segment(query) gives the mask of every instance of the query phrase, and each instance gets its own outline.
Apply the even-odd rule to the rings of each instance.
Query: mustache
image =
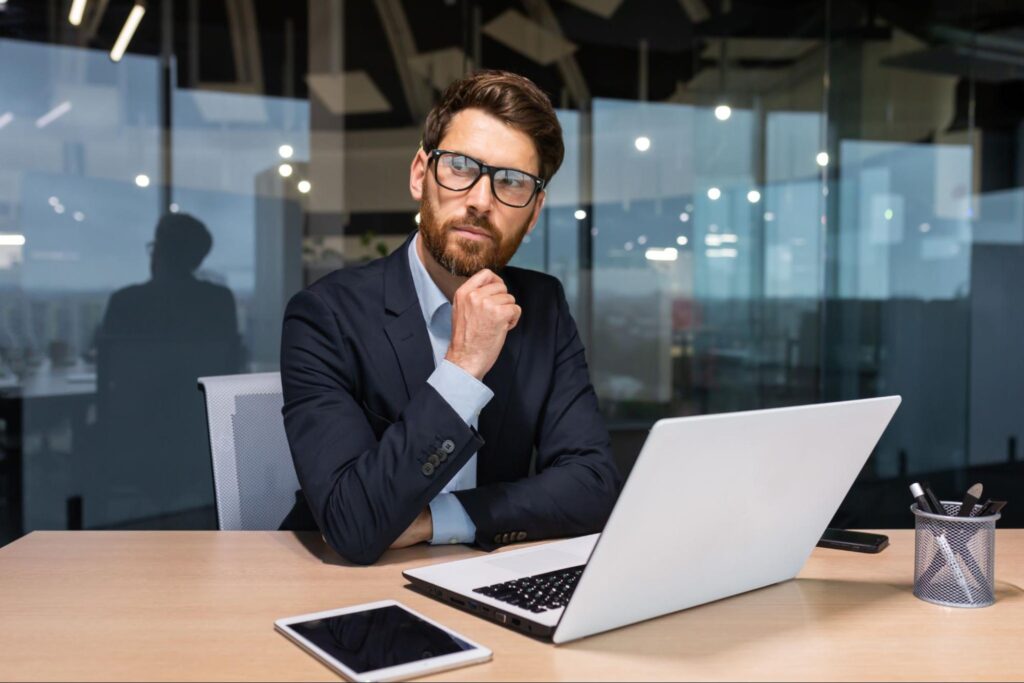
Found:
[[[443,227],[447,231],[458,226],[471,226],[486,231],[489,236],[496,239],[498,236],[498,231],[491,222],[484,217],[480,216],[467,216],[462,218],[450,219],[445,223]]]

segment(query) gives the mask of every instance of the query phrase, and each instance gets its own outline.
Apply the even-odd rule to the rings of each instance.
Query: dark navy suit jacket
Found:
[[[294,296],[287,306],[283,327],[281,362],[285,426],[302,492],[326,541],[343,557],[357,563],[372,564],[477,452],[477,488],[454,492],[477,528],[476,543],[488,550],[509,542],[599,532],[604,526],[618,493],[621,480],[611,454],[610,441],[590,382],[583,348],[558,279],[541,273],[510,267],[499,273],[523,311],[518,325],[510,332],[495,364],[482,381],[495,393],[480,415],[478,430],[470,428],[426,380],[435,368],[431,345],[410,272],[406,244],[401,249],[368,265],[335,271]],[[529,474],[534,448],[536,452],[536,474]]]

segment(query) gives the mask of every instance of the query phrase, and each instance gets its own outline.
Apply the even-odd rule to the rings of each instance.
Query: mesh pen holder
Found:
[[[915,503],[910,509],[915,516],[915,552],[914,595],[923,600],[936,604],[953,607],[985,607],[994,603],[994,563],[995,525],[1001,514],[967,517],[943,516],[922,512]],[[960,502],[941,501],[947,515],[956,515],[960,507]],[[982,507],[977,504],[971,514],[976,516]]]

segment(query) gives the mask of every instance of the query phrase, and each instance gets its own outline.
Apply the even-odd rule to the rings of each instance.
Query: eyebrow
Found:
[[[511,166],[491,163],[471,154],[455,149],[446,150],[481,162],[488,166],[495,168],[512,170],[525,173],[538,178],[542,178],[539,172],[532,172],[516,166]],[[440,146],[439,145],[436,149],[446,149]]]

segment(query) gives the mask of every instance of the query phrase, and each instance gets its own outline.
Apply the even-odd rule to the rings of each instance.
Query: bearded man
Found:
[[[363,565],[375,562],[387,549],[420,543],[474,543],[487,550],[513,542],[601,531],[617,497],[620,481],[579,338],[561,284],[551,276],[506,265],[539,218],[548,185],[565,155],[561,129],[548,97],[526,78],[506,72],[483,71],[451,84],[425,122],[422,144],[412,161],[409,179],[410,194],[420,205],[420,226],[395,253],[361,267],[337,270],[299,293],[288,303],[283,326],[281,365],[286,432],[307,508],[328,544],[344,558]]]

